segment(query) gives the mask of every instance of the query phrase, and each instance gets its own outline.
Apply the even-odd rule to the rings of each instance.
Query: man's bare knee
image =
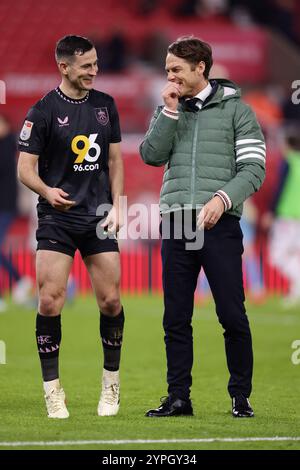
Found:
[[[61,289],[54,292],[45,292],[41,291],[39,298],[39,311],[42,315],[49,316],[54,316],[60,314],[64,303],[65,297],[65,289]]]
[[[100,300],[100,308],[103,313],[110,316],[115,316],[119,314],[121,310],[120,296],[116,295],[109,295]]]

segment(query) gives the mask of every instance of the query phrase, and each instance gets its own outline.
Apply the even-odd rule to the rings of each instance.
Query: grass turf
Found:
[[[248,305],[248,313],[252,329],[255,358],[254,386],[251,401],[255,411],[255,418],[238,420],[230,416],[230,401],[226,390],[228,377],[221,326],[218,324],[212,302],[204,307],[196,306],[193,319],[194,335],[194,360],[192,397],[195,416],[164,419],[150,419],[143,416],[148,408],[158,406],[160,397],[166,394],[165,375],[165,357],[162,326],[162,298],[154,296],[123,297],[126,317],[125,339],[122,354],[121,383],[121,408],[117,417],[99,418],[96,413],[102,364],[102,356],[99,338],[99,316],[94,298],[79,298],[72,304],[65,307],[63,314],[63,340],[61,350],[61,380],[67,395],[70,419],[60,421],[47,419],[45,412],[39,364],[34,337],[35,312],[22,309],[11,305],[8,311],[0,316],[0,340],[5,341],[7,350],[7,365],[0,365],[1,396],[0,401],[0,442],[31,441],[172,439],[266,437],[283,436],[300,436],[300,413],[299,409],[300,365],[293,365],[291,361],[293,340],[300,339],[300,314],[296,309],[284,313],[275,298],[260,306]],[[281,442],[246,442],[114,444],[49,447],[26,446],[21,448],[76,449],[211,449],[300,449],[300,441]],[[0,449],[11,448],[3,445]]]

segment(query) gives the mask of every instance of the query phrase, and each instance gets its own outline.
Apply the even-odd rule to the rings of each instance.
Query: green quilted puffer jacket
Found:
[[[243,202],[252,194],[260,188],[265,176],[265,144],[263,135],[255,115],[249,106],[242,102],[240,89],[232,82],[224,79],[217,79],[210,82],[213,88],[213,93],[204,102],[201,109],[197,111],[191,111],[184,101],[178,105],[179,119],[174,119],[163,113],[163,106],[158,107],[151,121],[149,129],[140,147],[141,156],[145,163],[155,166],[165,165],[163,181],[160,197],[160,208],[162,213],[182,208],[196,208],[208,202],[216,192],[221,195],[228,213],[240,217],[242,213]]]

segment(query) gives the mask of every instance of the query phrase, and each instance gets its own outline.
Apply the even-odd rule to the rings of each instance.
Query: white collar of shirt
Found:
[[[202,90],[195,96],[192,98],[197,98],[201,100],[201,101],[197,103],[197,105],[199,108],[200,109],[202,108],[202,104],[211,93],[212,89],[212,87],[210,83],[208,82],[207,86]]]

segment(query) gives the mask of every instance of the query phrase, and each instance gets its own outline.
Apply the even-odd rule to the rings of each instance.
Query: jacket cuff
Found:
[[[217,196],[221,198],[224,204],[225,210],[225,212],[232,208],[232,202],[230,198],[227,193],[221,190],[219,190],[213,195],[216,196]]]
[[[162,111],[163,114],[168,117],[172,119],[177,120],[179,119],[179,113],[180,112],[171,110],[165,106]]]

